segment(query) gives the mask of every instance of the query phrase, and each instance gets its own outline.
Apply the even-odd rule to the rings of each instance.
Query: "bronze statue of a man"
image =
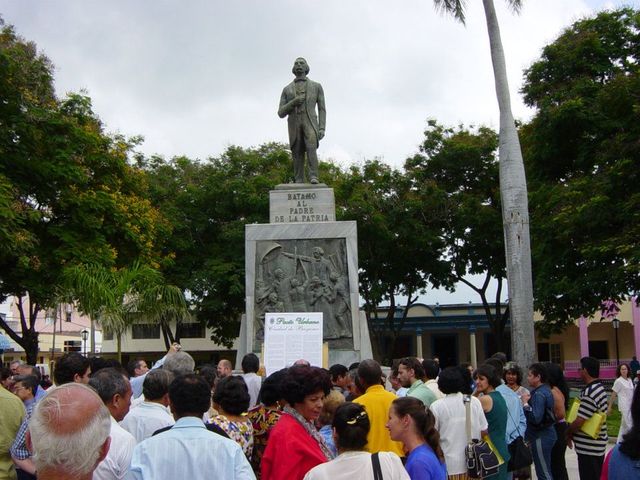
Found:
[[[305,151],[309,168],[309,180],[311,184],[318,184],[318,167],[317,148],[325,133],[326,114],[324,94],[321,84],[306,78],[310,70],[305,58],[296,58],[292,71],[295,76],[295,80],[284,88],[281,96],[278,114],[281,119],[288,115],[288,131],[294,166],[295,183],[304,183]],[[316,115],[316,104],[318,111]]]

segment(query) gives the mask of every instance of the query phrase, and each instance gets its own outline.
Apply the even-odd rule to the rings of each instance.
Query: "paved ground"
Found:
[[[566,453],[565,458],[567,469],[569,479],[574,480],[579,480],[577,458],[575,451],[571,449],[567,449]],[[612,442],[611,438],[607,446],[607,452],[615,445],[615,437]],[[535,474],[535,470],[532,465],[532,479],[538,480]]]

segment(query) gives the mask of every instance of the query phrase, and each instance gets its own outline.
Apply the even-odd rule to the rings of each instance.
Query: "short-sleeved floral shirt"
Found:
[[[253,426],[254,438],[253,454],[250,459],[254,472],[259,479],[261,472],[261,463],[262,457],[266,448],[270,432],[278,421],[282,413],[280,409],[276,408],[269,408],[260,404],[250,410],[247,415]]]
[[[251,460],[254,442],[254,430],[252,424],[248,419],[245,421],[231,421],[225,416],[220,414],[215,416],[211,419],[211,423],[215,424],[225,431],[230,438],[238,443],[249,460]]]

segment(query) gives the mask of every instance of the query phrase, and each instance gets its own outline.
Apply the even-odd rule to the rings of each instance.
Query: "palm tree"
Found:
[[[519,365],[526,366],[534,362],[536,358],[535,340],[533,318],[533,302],[529,221],[527,190],[524,166],[520,144],[511,108],[509,89],[500,31],[493,0],[483,0],[483,4],[487,23],[496,90],[500,114],[499,149],[499,173],[508,285],[509,289],[509,305],[511,324],[511,335],[512,355]],[[451,14],[463,24],[465,0],[433,0],[436,8]],[[522,0],[506,0],[516,13],[521,8]]]
[[[71,290],[80,310],[100,323],[103,329],[116,335],[118,359],[121,362],[121,338],[129,326],[137,322],[161,322],[171,318],[181,321],[189,315],[184,295],[178,287],[166,285],[160,272],[148,266],[136,262],[131,266],[118,269],[110,269],[100,265],[81,265],[68,268],[65,272],[65,281]]]

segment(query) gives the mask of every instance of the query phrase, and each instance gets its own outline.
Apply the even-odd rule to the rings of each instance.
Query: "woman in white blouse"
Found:
[[[370,428],[370,422],[363,405],[347,402],[340,405],[336,410],[332,424],[334,438],[339,454],[334,460],[316,466],[307,473],[303,480],[374,480],[374,475],[372,455],[364,450]],[[399,457],[394,452],[379,452],[378,456],[383,479],[387,480],[410,480]]]
[[[629,431],[632,425],[631,412],[631,402],[633,397],[634,389],[633,381],[630,377],[630,367],[626,364],[620,364],[617,368],[617,377],[612,388],[612,392],[608,407],[608,415],[611,414],[612,405],[616,398],[618,399],[618,408],[622,417],[618,437],[618,443],[622,440],[622,436]]]
[[[480,439],[482,435],[487,433],[488,425],[480,402],[476,397],[463,395],[463,391],[467,382],[464,377],[460,367],[448,367],[441,371],[438,380],[438,387],[445,397],[431,404],[430,409],[435,418],[435,427],[440,435],[440,445],[444,454],[448,478],[466,478],[467,468],[465,456],[465,446],[468,442],[466,431],[466,411],[465,402],[469,402],[471,430],[471,438]]]

